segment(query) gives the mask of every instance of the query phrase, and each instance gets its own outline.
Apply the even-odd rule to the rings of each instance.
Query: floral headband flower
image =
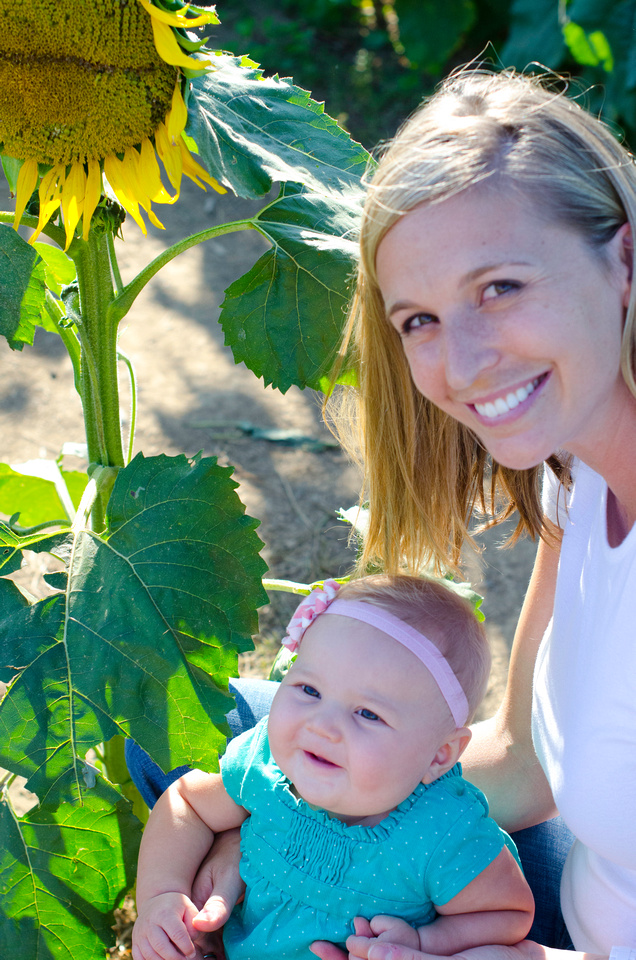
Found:
[[[298,648],[305,631],[317,616],[325,611],[329,605],[335,598],[340,585],[332,579],[327,579],[324,583],[322,588],[315,588],[298,606],[287,627],[287,633],[282,642],[291,652],[295,652]]]

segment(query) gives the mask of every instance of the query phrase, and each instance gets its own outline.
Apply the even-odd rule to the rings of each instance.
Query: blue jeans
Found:
[[[574,837],[559,817],[538,825],[515,833],[511,836],[517,846],[526,877],[535,898],[536,909],[534,922],[528,937],[544,946],[566,949],[574,949],[560,911],[560,881],[565,860]],[[230,681],[230,689],[236,700],[236,708],[226,715],[233,737],[252,727],[268,713],[278,684],[271,681],[236,679]],[[126,760],[132,778],[148,806],[152,807],[163,791],[176,779],[188,770],[188,766],[181,766],[165,774],[137,744],[129,740],[126,744]]]

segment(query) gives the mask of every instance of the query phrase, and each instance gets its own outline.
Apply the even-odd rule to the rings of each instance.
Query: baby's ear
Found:
[[[423,778],[423,783],[431,783],[443,775],[457,763],[467,746],[472,736],[471,730],[467,727],[461,727],[454,730],[437,751],[427,773]]]

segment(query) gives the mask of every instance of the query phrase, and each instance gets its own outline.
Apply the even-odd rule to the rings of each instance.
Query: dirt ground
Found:
[[[259,518],[269,576],[309,582],[323,576],[345,575],[353,560],[353,548],[347,544],[348,527],[337,519],[336,512],[357,502],[359,475],[340,450],[328,446],[320,451],[250,438],[237,425],[246,421],[259,428],[277,428],[329,442],[333,441],[320,418],[320,398],[314,393],[293,388],[285,395],[265,387],[246,367],[235,365],[217,321],[225,287],[248,269],[266,248],[266,242],[254,232],[244,232],[200,245],[177,258],[147,286],[123,324],[120,345],[135,364],[139,386],[138,415],[135,449],[147,455],[202,452],[234,466],[240,495],[250,515]],[[71,365],[59,337],[39,331],[34,346],[15,353],[0,339],[0,460],[13,465],[38,457],[56,458],[65,442],[84,442],[80,403],[74,390]],[[493,680],[481,715],[489,716],[501,697],[514,627],[534,556],[534,544],[524,541],[512,551],[495,549],[503,534],[498,530],[483,537],[486,548],[480,563],[471,565],[471,582],[485,597],[483,607],[493,652]],[[203,193],[188,182],[177,205],[157,210],[166,232],[152,228],[146,239],[133,222],[126,223],[118,257],[125,282],[164,248],[185,236],[212,225],[237,219],[258,208],[250,202]],[[262,611],[256,653],[244,656],[241,672],[263,675],[295,603],[291,596],[278,593]],[[22,575],[32,589],[37,584],[39,559]],[[128,403],[126,372],[122,365],[121,384],[124,411]],[[0,198],[9,196],[5,182],[1,182]]]

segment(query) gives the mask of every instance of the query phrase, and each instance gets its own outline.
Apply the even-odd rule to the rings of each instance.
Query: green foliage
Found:
[[[104,947],[112,938],[112,905],[121,903],[134,878],[134,866],[142,827],[129,811],[127,803],[114,788],[99,778],[90,791],[86,791],[82,805],[69,804],[57,809],[43,803],[20,820],[16,818],[7,802],[0,802],[0,885],[3,894],[0,903],[0,956],[57,960],[73,960],[78,957],[97,958],[104,955]]]
[[[356,255],[355,238],[360,210],[360,191],[344,195],[322,195],[301,190],[294,185],[287,185],[278,199],[261,211],[253,223],[272,243],[272,247],[250,271],[227,289],[220,320],[236,361],[243,361],[254,373],[284,392],[293,384],[320,389],[321,379],[328,371],[338,347],[348,298],[348,285]]]
[[[195,80],[189,102],[189,132],[195,139],[201,157],[221,182],[239,196],[258,197],[268,192],[274,180],[299,182],[312,189],[337,193],[357,186],[369,160],[366,151],[352,140],[307,92],[277,77],[264,79],[260,70],[243,66],[238,59],[219,55],[215,61],[215,71]]]
[[[13,231],[4,226],[0,231],[0,301],[2,308],[0,315],[0,334],[4,336],[12,349],[21,350],[25,344],[32,344],[36,326],[41,316],[45,298],[45,273],[42,261],[35,250],[27,244]]]
[[[495,67],[562,70],[580,80],[573,93],[589,88],[589,106],[621,124],[632,138],[636,130],[636,55],[633,40],[636,23],[636,0],[459,0],[327,0],[312,2],[283,0],[274,7],[236,0],[225,20],[222,36],[224,47],[245,49],[269,72],[291,73],[297,82],[328,103],[330,109],[363,144],[372,146],[392,135],[398,126],[454,67],[474,60],[490,62]]]
[[[77,802],[84,795],[83,758],[88,750],[120,733],[133,737],[165,770],[184,762],[214,770],[228,731],[223,718],[232,704],[227,691],[227,676],[236,675],[236,653],[251,647],[251,634],[257,630],[256,607],[267,600],[260,581],[266,568],[258,553],[261,544],[254,532],[256,521],[246,518],[228,468],[219,467],[214,460],[158,457],[146,459],[140,454],[118,476],[109,502],[107,531],[101,536],[78,525],[69,534],[43,533],[20,540],[0,525],[0,543],[10,550],[4,560],[13,569],[18,549],[45,549],[66,560],[67,582],[63,592],[29,605],[9,581],[0,580],[4,593],[0,626],[0,662],[19,674],[0,708],[0,764],[23,776],[43,803]]]

